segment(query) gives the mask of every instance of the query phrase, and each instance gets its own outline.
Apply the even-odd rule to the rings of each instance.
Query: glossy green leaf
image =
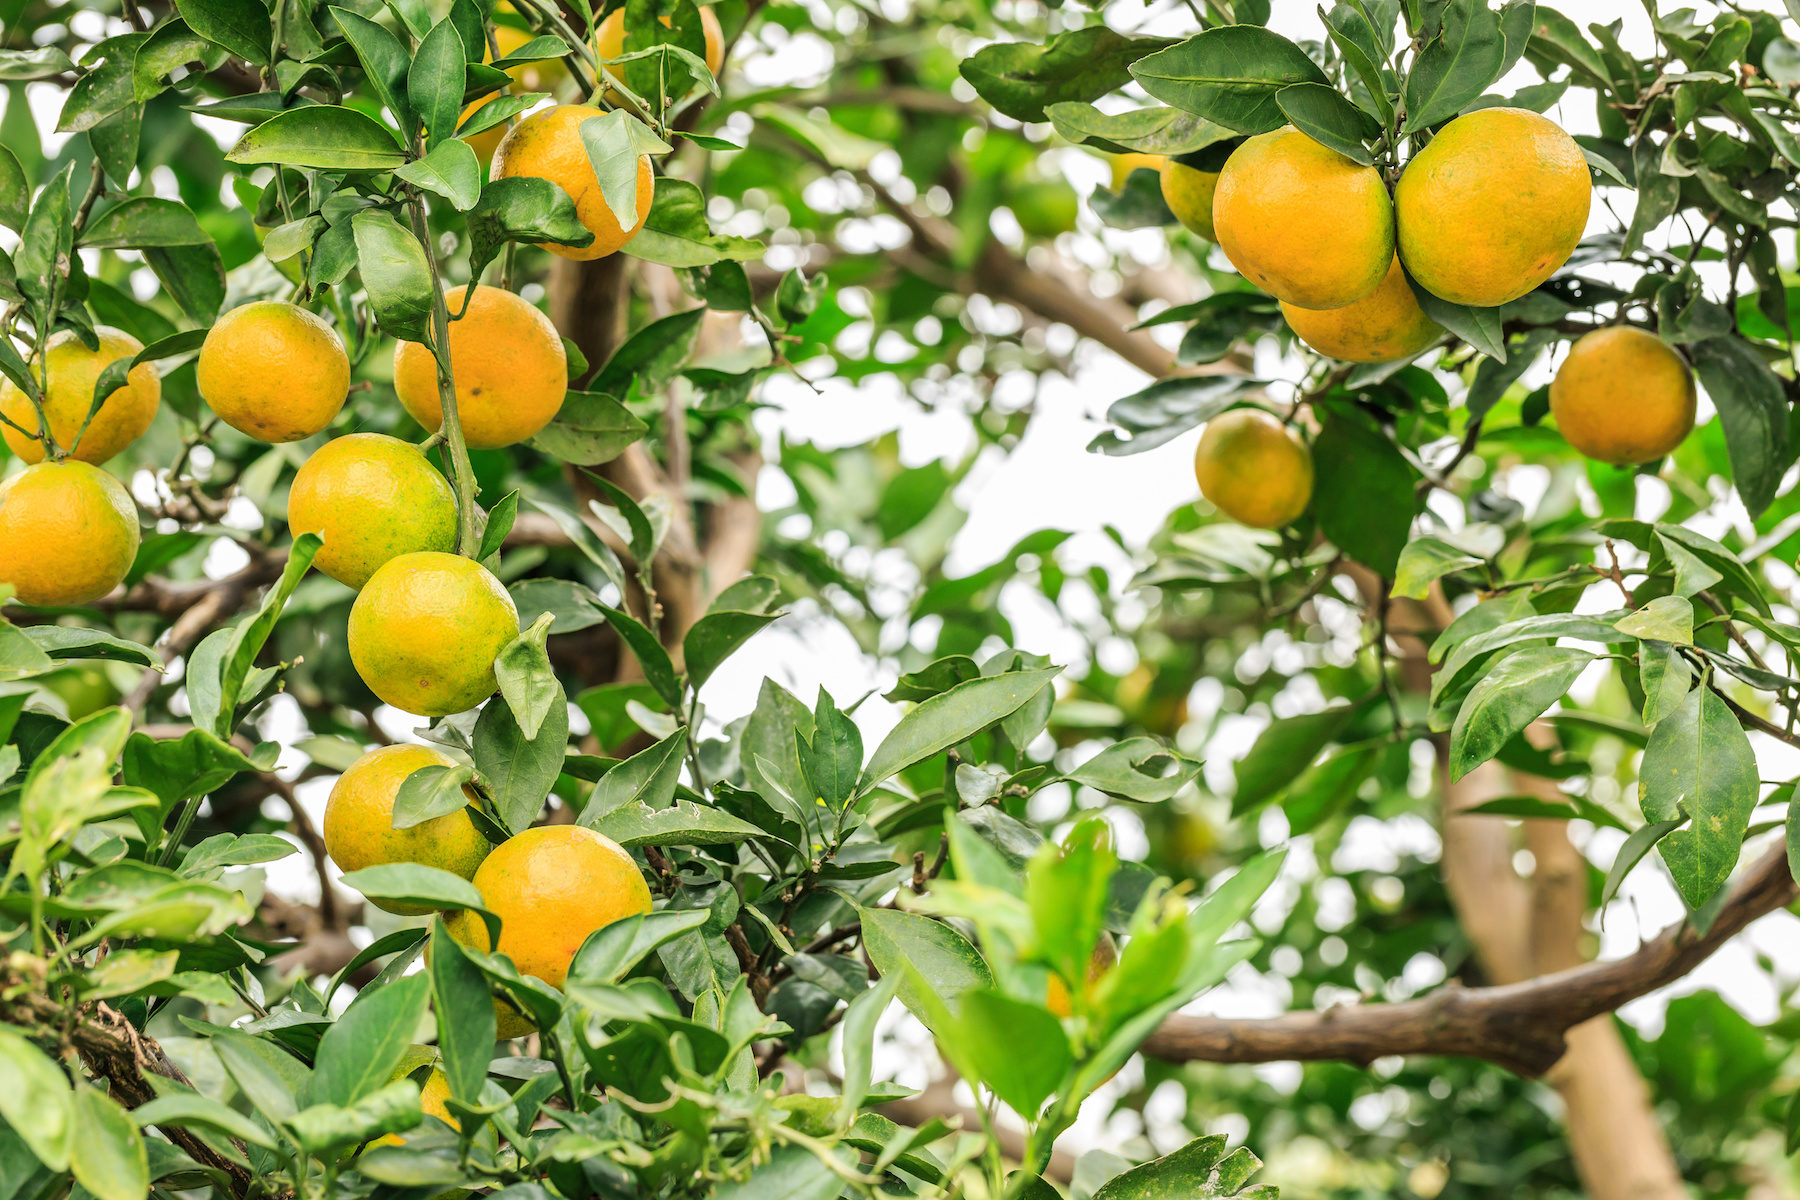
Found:
[[[924,701],[901,718],[875,751],[864,772],[857,791],[862,794],[912,764],[936,754],[972,736],[1010,714],[1032,698],[1061,671],[1059,667],[1042,670],[1016,672],[971,680]]]
[[[666,808],[654,809],[642,801],[634,801],[613,809],[588,826],[628,849],[649,845],[675,845],[690,846],[730,844],[766,835],[762,829],[721,810],[678,799]]]
[[[909,963],[954,1015],[960,1010],[961,998],[968,991],[993,988],[993,975],[985,960],[968,940],[947,925],[923,916],[891,909],[867,908],[859,910],[865,943],[870,959],[883,975],[902,974],[901,963]],[[929,1024],[918,989],[904,977],[898,986],[899,997],[907,1008]]]
[[[68,1078],[55,1062],[11,1025],[0,1025],[0,1116],[21,1137],[37,1159],[55,1171],[67,1170],[77,1141],[77,1111]]]
[[[1759,795],[1759,772],[1750,742],[1723,699],[1707,685],[1695,688],[1677,709],[1653,728],[1640,765],[1640,805],[1648,822],[1667,822],[1684,816],[1692,818],[1691,828],[1668,833],[1659,846],[1681,895],[1691,907],[1700,908],[1723,885],[1736,865],[1744,835]]]
[[[622,229],[631,230],[639,224],[638,185],[642,159],[647,155],[665,153],[672,149],[640,121],[621,108],[586,119],[580,125],[580,135],[595,177],[608,207]]]
[[[683,643],[684,666],[691,683],[698,690],[726,659],[752,637],[778,618],[780,614],[772,614],[715,610],[707,613],[688,630]]]
[[[1482,0],[1450,0],[1442,11],[1440,28],[1421,47],[1407,74],[1405,89],[1407,116],[1401,132],[1412,134],[1456,116],[1464,106],[1484,92],[1502,73],[1507,50],[1500,14],[1490,10]]]
[[[1549,646],[1524,648],[1506,656],[1475,685],[1461,707],[1451,733],[1449,772],[1453,782],[1490,758],[1567,693],[1577,677],[1595,658],[1590,652],[1574,648]]]
[[[437,1020],[441,1067],[448,1081],[452,1097],[472,1104],[479,1098],[493,1052],[496,1029],[495,1007],[485,975],[449,934],[441,917],[432,920],[429,965],[432,997]]]
[[[1129,38],[1100,23],[1059,33],[1040,45],[1028,41],[995,43],[978,50],[959,64],[960,75],[996,110],[1018,121],[1045,122],[1046,106],[1061,102],[1084,102],[1098,99],[1131,82],[1130,65],[1146,55],[1174,44],[1172,38]]]
[[[643,438],[648,431],[647,424],[612,396],[597,392],[571,390],[566,394],[562,408],[554,419],[529,440],[528,444],[543,453],[580,466],[592,466],[613,460],[629,446]]]
[[[1149,55],[1132,64],[1131,74],[1152,97],[1240,133],[1257,134],[1279,128],[1287,119],[1274,97],[1283,88],[1300,83],[1328,84],[1325,74],[1299,46],[1275,33],[1255,25],[1227,25],[1205,31],[1173,47]]]
[[[463,788],[474,778],[473,769],[465,766],[450,766],[433,764],[419,768],[405,778],[395,795],[392,809],[391,826],[396,829],[406,829],[462,810],[470,801]]]
[[[320,1041],[304,1101],[311,1104],[351,1105],[388,1084],[403,1054],[414,1039],[430,998],[430,982],[422,975],[409,975],[378,988],[366,989],[340,1018],[332,1024]]]
[[[149,1169],[144,1140],[135,1123],[119,1103],[95,1087],[86,1085],[74,1089],[73,1104],[75,1119],[81,1131],[80,1152],[72,1155],[70,1164],[77,1181],[97,1200],[144,1200],[150,1185]]]
[[[1315,83],[1300,83],[1283,88],[1275,93],[1277,105],[1293,126],[1317,142],[1362,165],[1373,164],[1373,156],[1364,142],[1381,134],[1381,128],[1375,120],[1352,103],[1333,87]]]
[[[1391,596],[1422,600],[1427,596],[1431,582],[1456,571],[1481,565],[1484,560],[1474,556],[1438,538],[1423,536],[1408,542],[1399,555]]]
[[[483,709],[473,731],[473,759],[487,788],[503,826],[512,831],[524,830],[536,818],[562,770],[569,731],[567,704],[561,687],[552,674],[547,703],[541,703],[542,715],[535,736],[526,736],[510,702],[489,702]],[[538,698],[532,703],[543,701],[543,693],[533,684],[523,690]]]
[[[481,166],[472,148],[464,141],[451,138],[439,142],[423,157],[397,168],[394,173],[396,177],[448,199],[458,211],[468,211],[480,200]]]
[[[447,140],[453,139],[458,118],[463,107],[466,58],[461,38],[452,20],[444,19],[437,22],[416,47],[407,76],[407,100],[426,128],[428,149],[435,149]],[[461,210],[473,204],[472,198],[468,204],[457,204]],[[472,161],[474,157],[472,149],[467,156]]]
[[[1614,623],[1615,628],[1634,637],[1683,645],[1693,645],[1694,614],[1691,602],[1679,596],[1664,596],[1652,600],[1643,608]]]
[[[1788,461],[1787,403],[1781,381],[1748,343],[1737,337],[1717,337],[1693,344],[1694,371],[1718,410],[1730,458],[1734,483],[1752,518],[1762,515],[1773,500]]]
[[[273,31],[268,8],[256,0],[182,0],[180,15],[193,31],[238,56],[260,66],[269,65]]]
[[[1232,803],[1233,816],[1241,816],[1271,799],[1309,767],[1323,749],[1343,730],[1358,709],[1359,705],[1339,705],[1321,711],[1273,721],[1259,736],[1249,751],[1235,766],[1237,784]]]
[[[1312,446],[1315,476],[1311,507],[1321,531],[1345,554],[1377,571],[1383,578],[1395,578],[1401,554],[1407,544],[1415,508],[1413,471],[1392,441],[1382,433],[1357,420],[1332,412]]]
[[[275,163],[310,169],[350,171],[390,171],[402,165],[406,156],[392,134],[374,119],[356,109],[322,105],[287,110],[250,129],[226,156],[228,161],[244,165]]]
[[[371,308],[384,332],[398,339],[431,345],[431,315],[434,302],[431,268],[424,249],[409,230],[386,212],[373,210],[356,213],[351,219],[359,266]]]
[[[510,708],[522,734],[527,740],[536,738],[551,707],[564,701],[563,692],[548,657],[547,638],[553,617],[541,613],[533,624],[501,650],[495,661],[494,668],[502,697]]]
[[[237,723],[236,710],[247,676],[280,618],[283,608],[309,567],[323,541],[317,533],[303,533],[294,540],[281,577],[266,595],[256,614],[238,624],[225,646],[221,666],[219,711],[212,730],[220,739],[228,741]]]

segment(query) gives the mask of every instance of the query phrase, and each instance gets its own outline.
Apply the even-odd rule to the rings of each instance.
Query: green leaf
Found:
[[[1287,119],[1276,100],[1277,91],[1300,83],[1329,84],[1326,75],[1301,48],[1282,36],[1255,25],[1227,25],[1205,31],[1186,41],[1138,60],[1131,68],[1131,74],[1152,97],[1244,134],[1259,134],[1279,128]]]
[[[1130,65],[1147,54],[1173,45],[1173,38],[1128,38],[1099,23],[1057,34],[1041,46],[1028,41],[994,43],[984,47],[961,62],[958,72],[994,109],[1018,121],[1045,122],[1047,105],[1062,102],[1094,101],[1131,82]]]
[[[439,142],[422,158],[410,162],[394,171],[396,177],[444,197],[459,211],[468,211],[480,200],[481,167],[473,149],[464,141],[451,138]]]
[[[1381,127],[1371,116],[1358,108],[1335,89],[1325,84],[1303,83],[1284,87],[1276,93],[1276,103],[1292,125],[1315,141],[1362,165],[1370,165],[1375,160],[1363,141],[1380,135]]]
[[[615,984],[652,951],[672,940],[700,929],[710,917],[710,909],[666,909],[632,916],[602,927],[589,935],[572,960],[568,974],[569,982],[592,984]]]
[[[55,1172],[69,1169],[75,1137],[77,1114],[68,1079],[56,1063],[12,1026],[0,1025],[0,1115],[27,1145],[38,1160]]]
[[[1337,737],[1362,705],[1352,704],[1332,707],[1319,712],[1275,720],[1261,733],[1249,751],[1235,766],[1237,786],[1232,803],[1233,816],[1242,816],[1273,797],[1306,770],[1325,747]]]
[[[194,32],[234,54],[259,66],[269,65],[273,31],[269,11],[259,0],[182,0],[180,15]]]
[[[1782,382],[1744,339],[1730,336],[1704,339],[1691,347],[1694,369],[1718,411],[1738,492],[1753,519],[1761,515],[1773,500],[1789,459],[1787,408]]]
[[[286,839],[270,834],[215,834],[189,849],[178,869],[178,874],[187,877],[195,877],[225,866],[247,865],[280,860],[299,852],[299,848]]]
[[[839,1126],[847,1126],[856,1121],[860,1107],[868,1094],[872,1073],[876,1024],[896,997],[901,980],[899,974],[889,974],[874,986],[863,991],[850,1001],[843,1022],[842,1047],[844,1066],[837,1116]]]
[[[1614,628],[1638,638],[1654,640],[1682,645],[1693,645],[1694,617],[1692,603],[1679,596],[1663,596],[1651,601],[1643,608],[1614,623]]]
[[[1464,683],[1467,669],[1483,656],[1524,641],[1553,640],[1563,637],[1614,644],[1626,641],[1630,637],[1615,629],[1609,620],[1578,614],[1550,613],[1522,617],[1472,635],[1457,643],[1433,681],[1430,699],[1433,706],[1455,687]]]
[[[491,794],[497,815],[508,830],[524,830],[537,816],[562,769],[569,734],[567,706],[560,683],[551,675],[548,682],[553,690],[541,708],[542,715],[534,737],[525,734],[510,702],[486,704],[476,722],[472,737],[474,763]],[[526,689],[535,696],[534,705],[544,697],[535,684]]]
[[[237,723],[236,709],[248,674],[279,619],[283,608],[309,567],[323,541],[317,533],[303,533],[294,540],[280,580],[270,589],[257,613],[237,625],[225,646],[220,675],[220,701],[213,731],[221,740],[228,741]]]
[[[968,940],[947,925],[916,914],[881,908],[858,909],[867,953],[881,975],[903,975],[902,964],[910,964],[953,1016],[959,1012],[964,993],[992,988],[995,980],[986,962]],[[904,976],[897,988],[903,1004],[930,1027],[936,1023],[916,983]]]
[[[781,614],[711,610],[690,628],[683,641],[683,654],[686,671],[693,688],[699,689],[726,659],[752,637],[778,618]]]
[[[339,106],[315,105],[285,111],[250,129],[226,156],[228,161],[243,165],[270,163],[309,169],[361,172],[390,171],[402,165],[407,158],[392,134],[377,121],[358,110]]]
[[[821,687],[815,707],[812,738],[800,747],[802,769],[812,787],[812,795],[835,811],[856,793],[857,778],[862,766],[863,746],[860,732],[849,716],[837,709],[829,693]]]
[[[1312,508],[1322,533],[1345,554],[1391,579],[1397,575],[1400,556],[1407,543],[1416,509],[1413,470],[1390,438],[1362,422],[1331,411],[1311,450],[1315,472]]]
[[[1147,1162],[1112,1177],[1093,1194],[1092,1200],[1160,1200],[1178,1195],[1186,1200],[1214,1200],[1235,1196],[1267,1195],[1273,1200],[1273,1189],[1257,1188],[1248,1193],[1243,1190],[1251,1177],[1263,1167],[1261,1161],[1245,1146],[1226,1155],[1226,1135],[1216,1134],[1197,1138],[1169,1155]]]
[[[603,614],[637,658],[646,679],[672,708],[679,706],[682,700],[682,688],[666,651],[656,637],[643,624],[624,612],[602,605]]]
[[[578,631],[604,622],[598,597],[588,588],[571,580],[547,578],[532,578],[516,583],[510,590],[522,624],[527,628],[546,612],[553,618],[548,632],[553,635]]]
[[[761,828],[723,811],[684,800],[676,800],[672,805],[656,810],[642,801],[633,801],[609,811],[587,826],[629,849],[649,845],[675,845],[692,846],[729,844],[767,835]],[[679,754],[669,759],[679,767]]]
[[[149,196],[130,198],[97,215],[83,232],[78,244],[85,247],[111,249],[199,245],[210,245],[214,241],[204,230],[193,212],[182,202]]]
[[[129,641],[101,630],[49,625],[37,625],[24,628],[23,633],[53,660],[99,660],[123,662],[161,670],[161,660],[153,651],[140,643]]]
[[[72,253],[72,224],[69,189],[74,167],[72,163],[66,166],[40,192],[30,210],[13,256],[18,290],[41,311],[47,310],[60,273],[59,263]],[[35,382],[26,390],[35,395],[37,391]]]
[[[936,660],[924,668],[901,676],[892,690],[883,696],[893,702],[925,700],[942,693],[966,681],[980,677],[980,669],[973,659],[963,655],[954,655]]]
[[[1373,115],[1385,126],[1393,123],[1394,107],[1390,89],[1391,76],[1385,69],[1386,56],[1370,20],[1360,5],[1337,3],[1328,14],[1321,6],[1318,11],[1330,39],[1361,82],[1374,107]]]
[[[1408,274],[1408,282],[1422,311],[1434,322],[1463,340],[1482,354],[1503,364],[1509,359],[1498,309],[1473,308],[1446,301],[1429,292]]]
[[[403,977],[382,986],[365,989],[338,1020],[331,1025],[319,1043],[313,1070],[303,1100],[308,1104],[351,1105],[388,1084],[405,1051],[414,1039],[429,1002],[431,981],[418,974]]]
[[[671,148],[640,121],[621,108],[585,119],[578,128],[588,159],[607,205],[621,229],[630,230],[638,224],[640,216],[637,197],[640,161],[645,155],[667,153]]]
[[[647,434],[648,426],[614,397],[603,393],[572,390],[566,393],[563,405],[554,419],[528,441],[528,445],[543,453],[580,466],[591,466],[610,461]]]
[[[486,559],[500,551],[516,520],[519,499],[517,490],[505,494],[489,513],[476,557],[478,561]]]
[[[920,703],[901,719],[877,748],[856,789],[860,795],[902,770],[959,743],[1009,715],[1031,699],[1061,671],[1058,667],[973,679]]]
[[[60,47],[47,46],[29,50],[0,50],[0,81],[19,82],[42,80],[75,72],[75,64]]]
[[[495,1007],[485,975],[449,934],[441,918],[432,919],[429,969],[437,1023],[441,1064],[453,1097],[471,1104],[479,1099],[493,1054],[496,1031]]]
[[[1688,694],[1693,680],[1692,669],[1676,647],[1668,641],[1645,640],[1640,642],[1639,653],[1640,684],[1645,697],[1642,716],[1645,726],[1652,726],[1677,709]]]
[[[1755,754],[1744,732],[1722,698],[1707,685],[1695,688],[1677,709],[1653,728],[1640,765],[1640,806],[1649,822],[1663,822],[1691,816],[1691,828],[1666,835],[1659,848],[1679,891],[1691,907],[1700,909],[1725,882],[1737,863],[1744,834],[1759,794],[1759,776]]]
[[[144,1140],[132,1118],[114,1099],[94,1087],[84,1084],[74,1090],[74,1115],[81,1132],[81,1153],[72,1155],[70,1164],[77,1181],[97,1200],[145,1200],[151,1182]]]
[[[1045,113],[1061,137],[1076,144],[1087,144],[1109,152],[1177,155],[1193,153],[1237,136],[1234,131],[1171,107],[1155,106],[1128,110],[1120,113],[1105,113],[1091,104],[1065,101],[1045,104]]]
[[[563,692],[549,660],[546,643],[552,617],[542,613],[534,623],[500,651],[493,663],[501,694],[510,708],[521,732],[527,740],[536,738],[552,705],[564,702]]]
[[[644,226],[623,250],[628,255],[678,268],[695,268],[719,262],[723,259],[744,260],[760,258],[765,248],[763,243],[749,239],[714,234],[706,216],[706,198],[698,187],[689,181],[660,176],[656,179],[652,207]]]
[[[359,266],[370,305],[383,331],[396,339],[431,345],[431,315],[434,302],[430,265],[424,249],[412,233],[385,211],[371,210],[356,213],[351,219]]]
[[[428,765],[415,770],[404,779],[395,795],[390,824],[395,829],[406,829],[461,810],[469,804],[469,798],[462,789],[474,778],[473,768],[456,765]]]
[[[489,930],[491,944],[497,944],[500,933],[500,918],[488,910],[478,889],[468,880],[449,872],[415,863],[386,863],[345,874],[340,881],[371,899],[386,899],[440,911],[470,910],[482,917]]]
[[[141,253],[169,297],[195,322],[210,326],[225,300],[226,289],[222,257],[216,244],[145,248]]]
[[[211,1130],[254,1146],[273,1151],[278,1147],[274,1139],[257,1121],[209,1097],[189,1092],[170,1092],[132,1110],[132,1117],[141,1127],[168,1126]]]
[[[31,188],[19,159],[10,150],[0,145],[0,224],[17,232],[22,230],[29,208]]]
[[[844,1182],[832,1167],[808,1149],[790,1145],[779,1145],[770,1153],[768,1161],[756,1168],[745,1181],[725,1183],[714,1192],[714,1200],[836,1200],[844,1186]],[[839,1150],[832,1152],[841,1156],[848,1152]]]
[[[463,105],[466,59],[461,38],[451,20],[438,20],[417,46],[407,76],[407,100],[426,127],[428,149],[434,149],[443,142],[454,139],[455,129]],[[458,208],[465,209],[470,205],[458,204]]]
[[[1647,823],[1631,833],[1616,854],[1604,883],[1600,903],[1602,910],[1614,898],[1626,876],[1659,841],[1686,822],[1686,817],[1678,817],[1674,820]]]
[[[592,246],[593,234],[578,220],[573,201],[565,191],[551,181],[529,175],[492,181],[483,188],[479,202],[466,213],[471,242],[471,274],[476,277],[495,259],[506,240],[577,247]]]
[[[287,1123],[303,1150],[310,1154],[318,1154],[333,1147],[370,1141],[385,1134],[399,1132],[416,1127],[422,1120],[419,1085],[404,1077],[372,1092],[350,1105],[319,1103],[304,1109]]]
[[[651,322],[633,333],[596,374],[589,386],[595,390],[618,395],[626,395],[634,379],[638,380],[640,393],[657,390],[673,378],[690,354],[706,309],[692,308]]]
[[[687,742],[687,730],[678,728],[674,733],[612,768],[598,781],[578,823],[590,828],[598,828],[598,823],[613,812],[636,804],[652,811],[666,809],[673,800]]]
[[[1407,543],[1401,552],[1397,564],[1391,596],[1422,600],[1428,595],[1430,582],[1465,568],[1480,566],[1484,560],[1469,554],[1436,537],[1422,536]]]
[[[1071,1049],[1059,1019],[1044,1007],[1019,1001],[993,990],[977,989],[963,994],[958,1019],[962,1045],[980,1071],[980,1081],[1020,1114],[1031,1120],[1048,1097],[1056,1091],[1071,1063]]]
[[[1202,764],[1168,749],[1151,737],[1133,737],[1110,745],[1067,775],[1069,780],[1087,785],[1112,795],[1144,803],[1157,803],[1168,800],[1197,777]]]
[[[1549,646],[1524,648],[1501,659],[1470,691],[1459,712],[1451,733],[1449,772],[1452,783],[1491,757],[1566,694],[1573,682],[1595,657],[1589,652],[1573,648]]]
[[[362,15],[341,7],[331,6],[330,13],[359,59],[366,75],[381,102],[393,116],[401,130],[417,129],[418,121],[408,100],[407,79],[411,59],[406,47],[393,32]]]
[[[1507,51],[1499,14],[1490,10],[1482,0],[1450,0],[1443,11],[1439,31],[1425,42],[1407,73],[1405,88],[1407,118],[1401,132],[1411,134],[1456,116],[1464,106],[1482,94],[1501,75]]]

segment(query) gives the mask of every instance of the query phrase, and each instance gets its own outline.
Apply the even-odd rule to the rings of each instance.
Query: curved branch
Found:
[[[1736,886],[1704,935],[1683,920],[1624,959],[1588,964],[1507,986],[1467,989],[1453,985],[1421,998],[1401,1003],[1340,1006],[1321,1012],[1298,1012],[1256,1021],[1178,1015],[1170,1017],[1143,1047],[1145,1053],[1170,1061],[1245,1063],[1293,1060],[1346,1060],[1363,1065],[1384,1056],[1432,1054],[1483,1058],[1526,1076],[1540,1075],[1563,1057],[1567,1030],[1683,977],[1754,920],[1792,902],[1799,895],[1782,847],[1777,846],[1754,864]]]

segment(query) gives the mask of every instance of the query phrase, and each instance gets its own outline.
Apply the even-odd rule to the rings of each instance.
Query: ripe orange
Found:
[[[240,306],[222,315],[209,331],[197,360],[197,382],[203,399],[226,424],[266,443],[299,441],[323,430],[337,415],[347,396],[351,368],[339,334],[318,315],[291,303],[264,301]]]
[[[1591,202],[1591,175],[1579,145],[1556,124],[1535,112],[1511,108],[1482,109],[1451,121],[1409,162],[1394,192],[1399,252],[1413,278],[1433,294],[1458,304],[1487,308],[1504,304],[1533,290],[1566,262],[1583,235]]]
[[[1679,446],[1695,425],[1696,391],[1693,376],[1682,357],[1653,333],[1631,326],[1613,326],[1588,333],[1574,343],[1550,385],[1550,410],[1563,437],[1585,457],[1619,466],[1656,461]]]
[[[543,313],[513,292],[479,284],[463,318],[450,324],[450,352],[457,393],[458,416],[468,445],[475,449],[495,449],[528,439],[550,422],[560,409],[568,387],[566,354],[554,325]],[[443,425],[435,357],[424,344],[398,341],[394,361],[394,388],[405,409],[425,428],[434,432]],[[450,288],[447,298],[452,313],[462,310],[466,288]]]
[[[1213,200],[1220,176],[1216,173],[1202,171],[1167,158],[1161,168],[1161,192],[1170,209],[1185,228],[1209,241],[1217,241],[1213,218]]]
[[[472,877],[488,908],[501,917],[502,929],[498,951],[508,956],[521,974],[535,976],[560,990],[575,953],[592,932],[617,920],[651,911],[651,898],[645,879],[628,852],[607,837],[578,825],[550,825],[528,828],[495,849]],[[447,919],[448,930],[457,941],[484,950],[491,949],[485,924],[474,914],[464,910]],[[509,1006],[502,1005],[500,1037],[515,1037],[533,1027]]]
[[[613,254],[633,239],[646,220],[654,195],[654,178],[648,154],[640,157],[637,187],[637,220],[630,230],[623,229],[605,199],[578,130],[583,121],[601,115],[598,109],[576,105],[564,105],[538,112],[516,123],[496,149],[492,165],[493,179],[527,176],[544,178],[560,186],[573,200],[579,221],[594,234],[594,242],[585,248],[546,244],[542,248],[561,257],[584,262]]]
[[[1300,339],[1319,353],[1339,360],[1362,363],[1384,363],[1408,358],[1422,351],[1443,334],[1443,330],[1423,312],[1396,256],[1382,284],[1368,297],[1338,309],[1326,311],[1309,310],[1283,302],[1280,306],[1289,326]]]
[[[457,513],[454,494],[447,480],[415,445],[383,434],[359,433],[333,439],[311,455],[297,471],[288,495],[287,517],[291,533],[318,532],[325,540],[312,565],[348,586],[360,589],[381,565],[400,555],[420,551],[452,552],[456,549]]]
[[[1287,525],[1304,513],[1312,492],[1313,468],[1309,450],[1277,418],[1261,409],[1234,409],[1210,420],[1196,451],[1195,472],[1203,497],[1226,516],[1247,526],[1272,529]]]
[[[120,583],[132,565],[139,547],[139,530],[135,506],[123,483],[88,462],[71,459],[58,463],[37,463],[0,482],[0,584],[13,584],[19,602],[36,605],[76,605],[104,596]]]
[[[604,61],[616,59],[625,53],[624,8],[619,8],[607,16],[596,29],[594,35],[594,49],[596,57]],[[711,7],[701,4],[698,9],[704,42],[703,60],[709,70],[716,78],[723,65],[725,45],[721,26]],[[672,17],[665,16],[658,18],[665,27],[672,27]]]
[[[96,327],[99,351],[89,351],[69,329],[52,335],[47,345],[48,387],[42,400],[52,439],[66,452],[71,449],[92,405],[94,387],[102,370],[117,359],[133,357],[145,347],[135,338],[115,328]],[[156,414],[160,401],[160,381],[152,364],[146,362],[129,371],[126,385],[109,394],[71,456],[92,464],[107,462],[144,434]],[[12,452],[27,463],[38,463],[44,458],[36,413],[28,396],[9,380],[0,380],[0,413],[33,435],[28,437],[10,425],[0,425],[0,434]],[[30,367],[36,376],[39,365],[35,358]]]
[[[398,791],[408,775],[426,766],[454,766],[452,759],[427,746],[398,744],[380,747],[359,758],[336,780],[326,806],[322,832],[329,857],[346,873],[388,863],[414,862],[471,878],[491,847],[463,809],[404,829],[392,827],[393,808]],[[405,915],[421,915],[434,909],[371,897],[370,902],[388,911]],[[464,792],[473,800],[473,792],[465,787]]]
[[[1111,191],[1118,192],[1125,184],[1134,170],[1144,169],[1160,172],[1167,160],[1165,156],[1137,153],[1129,153],[1111,156]]]
[[[1358,164],[1290,127],[1249,138],[1227,161],[1218,179],[1211,213],[1219,244],[1235,267],[1260,288],[1283,301],[1316,310],[1338,309],[1372,294],[1387,275],[1394,255],[1394,222],[1391,202],[1378,170]]]
[[[469,710],[496,690],[493,658],[520,633],[516,607],[502,584],[478,562],[452,554],[427,551],[400,555],[378,568],[357,596],[348,621],[348,647],[352,661],[362,679],[383,702],[420,716],[444,716]]]

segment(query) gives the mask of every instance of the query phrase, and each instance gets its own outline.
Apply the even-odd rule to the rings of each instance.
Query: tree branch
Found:
[[[1364,1064],[1384,1056],[1431,1054],[1482,1058],[1529,1077],[1542,1074],[1563,1057],[1568,1029],[1683,977],[1754,920],[1792,902],[1798,893],[1782,847],[1777,846],[1754,864],[1738,882],[1707,933],[1699,934],[1684,920],[1624,959],[1581,966],[1506,986],[1470,989],[1453,986],[1404,1003],[1345,1006],[1254,1021],[1174,1015],[1145,1043],[1144,1052],[1168,1061],[1244,1062],[1344,1060]]]

